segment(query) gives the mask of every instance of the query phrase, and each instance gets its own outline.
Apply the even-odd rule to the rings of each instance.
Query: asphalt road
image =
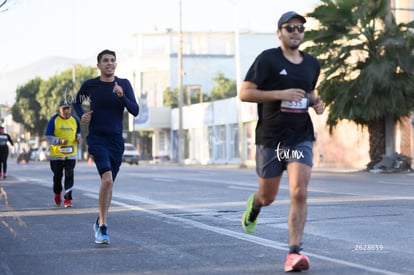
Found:
[[[84,163],[78,163],[75,174],[74,207],[67,209],[53,205],[52,178],[48,161],[18,165],[10,158],[8,178],[0,182],[8,196],[8,207],[3,197],[0,201],[0,217],[3,222],[0,226],[0,274],[191,274],[284,274],[283,266],[287,251],[287,215],[289,204],[286,178],[284,178],[276,202],[261,211],[256,232],[251,235],[243,233],[240,222],[248,196],[257,189],[256,176],[253,169],[190,167],[162,165],[122,165],[114,190],[113,199],[108,218],[110,245],[98,245],[94,243],[93,223],[97,216],[97,203],[99,180],[95,167]],[[303,239],[303,253],[309,256],[312,268],[302,274],[414,274],[414,206],[414,174],[374,174],[357,171],[332,171],[315,169],[310,184],[308,218]],[[6,226],[6,223],[17,233],[15,237]]]

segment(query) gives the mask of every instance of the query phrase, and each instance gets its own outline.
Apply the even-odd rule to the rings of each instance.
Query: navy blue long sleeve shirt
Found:
[[[126,108],[128,112],[135,116],[137,116],[139,112],[139,106],[135,98],[132,86],[128,80],[116,77],[113,82],[107,82],[101,81],[99,77],[87,80],[82,85],[76,96],[73,106],[79,117],[82,117],[85,111],[83,110],[82,103],[86,101],[90,103],[90,110],[93,111],[89,125],[89,134],[104,135],[122,134],[124,108]],[[123,88],[124,96],[120,98],[114,91],[115,81]]]

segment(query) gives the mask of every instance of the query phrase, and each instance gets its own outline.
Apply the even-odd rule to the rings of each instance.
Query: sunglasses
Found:
[[[288,25],[280,27],[286,29],[286,30],[288,33],[292,33],[296,30],[295,29],[300,33],[303,33],[305,29],[306,28],[302,25]]]

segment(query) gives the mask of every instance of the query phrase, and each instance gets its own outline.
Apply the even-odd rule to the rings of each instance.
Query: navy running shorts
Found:
[[[116,176],[119,171],[122,162],[122,158],[124,150],[124,140],[122,135],[110,135],[105,136],[89,135],[87,137],[88,151],[93,157],[96,167],[100,176],[104,173],[108,171],[112,171],[112,176],[115,181]]]
[[[274,177],[281,176],[286,167],[289,162],[298,162],[303,163],[311,167],[313,166],[313,142],[309,141],[305,141],[296,145],[290,146],[283,146],[281,145],[276,148],[265,147],[262,145],[256,145],[256,171],[259,177],[264,178],[270,178]]]

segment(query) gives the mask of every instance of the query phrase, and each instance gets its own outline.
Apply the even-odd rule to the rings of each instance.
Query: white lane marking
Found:
[[[278,242],[238,232],[201,223],[181,217],[173,216],[156,211],[143,208],[144,207],[135,206],[121,202],[116,200],[112,200],[112,204],[125,207],[131,210],[144,212],[155,216],[164,218],[187,224],[197,228],[209,231],[226,236],[235,238],[278,250],[287,251],[287,245],[283,243]],[[326,261],[351,267],[371,272],[375,272],[379,274],[396,275],[401,274],[382,269],[380,269],[342,260],[329,257],[313,253],[305,253],[312,257]],[[364,197],[364,199],[381,200],[398,199],[407,199],[412,200],[414,197],[390,197]],[[156,201],[141,197],[143,203],[149,203],[154,204]],[[116,195],[121,199],[133,199],[128,197],[138,198],[135,196],[124,196]],[[97,193],[91,192],[94,194],[84,194],[87,196],[92,197],[97,199],[98,197]],[[33,181],[42,182],[42,185],[47,185],[44,181],[32,179],[29,180]],[[363,198],[352,198],[346,201],[354,201],[358,199],[360,200]],[[77,188],[86,191],[91,191],[90,189],[82,188]],[[321,199],[325,201],[326,197]],[[168,204],[161,204],[164,205]]]
[[[134,211],[140,211],[159,217],[172,220],[204,230],[210,231],[219,234],[237,239],[246,241],[260,245],[278,250],[287,251],[288,249],[286,244],[246,234],[218,227],[212,226],[199,222],[181,217],[173,216],[159,212],[154,210],[150,210],[145,208],[124,203],[116,200],[112,200],[112,204],[124,207]],[[305,253],[308,255],[315,258],[326,261],[346,266],[355,268],[366,271],[380,274],[395,275],[401,274],[382,269],[367,266],[360,264],[355,263],[329,257],[313,253]],[[97,194],[93,196],[97,199]],[[155,202],[152,200],[145,200],[150,201]],[[91,196],[93,194],[88,194]]]
[[[414,186],[414,184],[411,182],[403,182],[387,181],[378,181],[379,183],[393,185],[399,185],[410,186]]]
[[[135,211],[142,211],[155,216],[172,220],[189,225],[200,229],[209,231],[226,236],[235,238],[241,240],[247,241],[253,243],[263,246],[273,248],[279,250],[287,251],[287,245],[282,243],[238,232],[226,229],[208,225],[203,223],[187,219],[180,217],[168,215],[157,211],[145,209],[137,206],[134,206],[117,201],[112,200],[112,203],[121,206],[128,208]],[[313,253],[305,253],[312,257],[317,258],[322,260],[355,268],[360,269],[365,271],[374,272],[380,274],[395,275],[400,274],[382,269],[370,267],[363,265],[329,257]]]
[[[233,186],[231,185],[226,188],[240,190],[255,191],[257,190],[257,187],[247,187]]]

